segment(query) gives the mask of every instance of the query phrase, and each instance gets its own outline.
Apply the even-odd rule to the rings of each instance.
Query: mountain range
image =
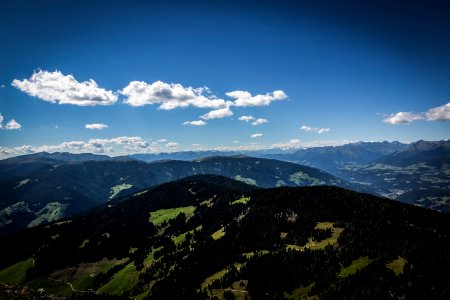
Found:
[[[450,295],[448,276],[443,276],[450,267],[450,215],[332,186],[260,188],[227,178],[213,175],[198,175],[159,185],[135,194],[124,201],[106,204],[91,213],[38,226],[0,237],[0,256],[0,281],[9,282],[0,286],[0,296],[14,289],[21,289],[21,295],[36,295],[38,289],[42,296],[28,299],[40,299],[45,293],[64,297],[76,296],[80,299],[101,299],[106,296],[128,299],[403,299],[447,299]]]
[[[162,183],[197,174],[218,174],[260,187],[322,185],[329,185],[365,191],[370,190],[362,185],[352,184],[318,169],[287,162],[246,156],[212,157],[188,161],[163,160],[149,163],[129,158],[111,158],[89,154],[45,153],[12,158],[0,161],[0,234],[36,225],[72,215],[120,197],[125,196]]]

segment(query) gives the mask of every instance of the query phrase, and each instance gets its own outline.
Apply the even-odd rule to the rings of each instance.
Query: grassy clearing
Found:
[[[186,232],[176,236],[172,236],[171,238],[172,240],[175,244],[177,246],[184,242],[187,234],[192,234],[196,231],[198,231],[202,229],[202,225],[201,225],[196,228],[192,230]]]
[[[221,238],[225,235],[225,231],[223,226],[222,228],[212,234],[211,237],[215,240],[217,240]]]
[[[177,217],[179,213],[184,213],[188,219],[190,217],[194,214],[195,210],[195,206],[188,206],[186,207],[182,207],[167,209],[163,209],[152,212],[150,212],[150,217],[149,221],[153,223],[155,226],[159,226],[164,222],[166,222]]]
[[[18,284],[22,283],[25,279],[27,270],[34,266],[34,262],[32,258],[28,258],[28,259],[17,263],[6,268],[0,271],[0,281],[1,281]]]
[[[232,202],[231,201],[231,205],[240,204],[246,204],[252,199],[249,197],[241,197],[241,198]]]
[[[339,275],[340,277],[344,278],[353,275],[353,274],[369,265],[372,260],[370,259],[366,256],[364,256],[352,261],[352,262],[349,267],[341,268]]]
[[[298,300],[303,299],[315,299],[314,297],[310,297],[308,296],[315,284],[315,282],[312,283],[306,286],[300,286],[300,287],[295,289],[290,293],[285,292],[285,294],[284,294],[286,299]]]
[[[49,223],[65,216],[65,212],[69,204],[63,204],[59,202],[50,202],[52,203],[47,203],[45,207],[43,208],[36,214],[38,217],[29,223],[27,227],[32,227],[37,226],[43,223]]]
[[[202,289],[205,288],[209,285],[215,281],[220,279],[226,274],[230,271],[228,270],[230,269],[226,268],[219,271],[208,277],[202,282],[201,287]],[[242,265],[241,263],[236,263],[236,261],[233,265],[238,271],[241,269]]]
[[[240,175],[236,175],[234,179],[238,181],[240,181],[250,185],[258,186],[255,180],[251,178],[247,178],[243,177]]]
[[[257,250],[253,252],[251,252],[243,253],[243,256],[247,259],[251,258],[256,255],[260,256],[265,255],[271,252],[267,250]]]
[[[331,229],[332,233],[332,236],[321,241],[316,241],[311,238],[309,238],[307,243],[303,246],[293,245],[290,244],[286,245],[286,250],[290,250],[303,251],[304,249],[317,250],[323,250],[326,246],[331,245],[336,245],[339,237],[345,229],[342,228],[334,227],[334,223],[328,222],[318,222],[314,229]]]
[[[401,257],[398,257],[398,258],[386,264],[386,267],[394,272],[396,276],[403,274],[405,263],[406,265],[407,260]]]
[[[123,190],[129,189],[133,187],[133,185],[124,183],[120,185],[117,185],[111,188],[110,195],[109,199],[113,199],[115,197]]]
[[[102,294],[117,295],[119,296],[125,291],[131,290],[136,284],[138,280],[139,272],[135,269],[134,263],[129,263],[131,264],[126,265],[123,269],[116,273],[110,281],[97,290],[97,294]]]
[[[74,293],[69,285],[63,282],[58,281],[47,278],[40,278],[36,279],[26,283],[26,284],[29,288],[34,289],[36,290],[40,288],[44,288],[46,292],[46,293],[60,296],[69,297]]]

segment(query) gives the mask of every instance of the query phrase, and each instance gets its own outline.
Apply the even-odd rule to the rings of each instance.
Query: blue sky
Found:
[[[168,1],[163,3],[148,1],[44,1],[2,1],[0,6],[0,111],[2,122],[0,140],[3,156],[39,151],[103,152],[114,155],[129,152],[152,152],[197,149],[250,149],[289,146],[333,145],[348,141],[389,140],[411,141],[449,139],[450,129],[450,65],[450,22],[444,2],[381,1],[361,3],[319,1],[315,5],[291,1],[226,1],[208,2]],[[95,81],[95,86],[85,83],[91,79]],[[207,118],[212,110],[216,119]],[[193,120],[197,125],[183,124]],[[247,121],[238,120],[247,115]]]

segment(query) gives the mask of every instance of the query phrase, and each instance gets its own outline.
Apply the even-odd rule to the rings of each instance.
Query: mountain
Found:
[[[404,167],[422,163],[438,167],[441,167],[445,164],[450,164],[450,140],[444,141],[422,141],[422,140],[411,144],[406,148],[380,158],[373,163],[376,163]]]
[[[0,234],[36,225],[72,215],[119,197],[132,194],[143,189],[187,176],[199,174],[214,174],[236,179],[260,187],[320,185],[324,184],[356,189],[360,188],[365,191],[365,187],[351,184],[317,169],[281,161],[243,156],[223,157],[213,157],[191,161],[159,161],[148,163],[132,159],[105,159],[100,155],[97,160],[81,160],[81,155],[67,161],[53,159],[61,156],[53,153],[50,158],[46,155],[25,156],[23,161],[18,157],[0,161]]]
[[[365,184],[377,190],[378,193],[406,203],[450,212],[450,140],[445,141],[419,141],[411,144],[406,148],[382,157],[369,164],[363,165],[350,165],[346,166],[335,173],[339,176],[351,182]]]
[[[0,286],[0,295],[5,294],[1,289],[20,290],[20,286],[27,286],[26,294],[38,290],[64,297],[77,294],[80,298],[95,299],[95,295],[115,295],[127,299],[268,299],[389,299],[393,298],[446,299],[450,296],[449,277],[444,276],[450,267],[450,215],[335,187],[325,186],[303,187],[256,188],[227,178],[211,175],[197,175],[157,186],[131,196],[128,200],[115,204],[106,204],[103,208],[86,215],[54,222],[0,237],[0,257],[0,281],[10,282]]]
[[[318,168],[333,174],[342,167],[349,164],[366,164],[384,156],[403,149],[407,147],[407,145],[396,141],[392,142],[383,141],[385,142],[363,142],[351,143],[339,146],[314,147],[302,149],[290,154],[278,154],[266,155],[263,157],[293,162]]]

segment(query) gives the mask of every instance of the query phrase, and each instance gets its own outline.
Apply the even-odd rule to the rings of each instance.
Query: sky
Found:
[[[209,149],[234,150],[321,146],[360,141],[393,141],[442,140],[450,137],[450,5],[444,1],[250,1],[106,1],[56,0],[26,1],[0,1],[0,157],[43,151],[93,152],[111,155]]]

